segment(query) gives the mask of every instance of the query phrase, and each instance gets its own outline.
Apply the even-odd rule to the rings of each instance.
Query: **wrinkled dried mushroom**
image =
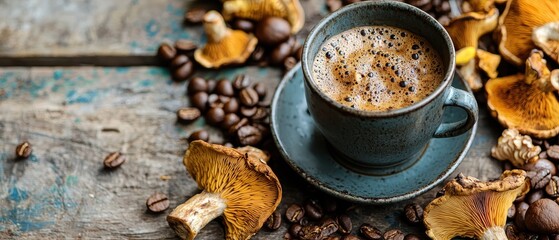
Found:
[[[543,139],[555,136],[559,133],[559,101],[554,93],[559,89],[559,69],[550,72],[546,65],[546,62],[541,51],[535,50],[526,62],[526,69],[525,74],[518,74],[501,78],[491,79],[487,82],[486,87],[488,106],[491,111],[493,116],[497,118],[500,123],[507,128],[514,128],[518,129],[520,133]]]
[[[499,180],[487,182],[481,181],[473,177],[466,177],[461,174],[446,184],[444,188],[445,194],[435,199],[425,208],[424,215],[424,222],[427,229],[427,235],[436,240],[444,240],[451,239],[458,236],[467,237],[485,240],[506,240],[507,238],[503,228],[506,222],[508,210],[516,198],[523,195],[529,191],[529,183],[523,170],[516,170],[506,171],[501,175]]]
[[[305,19],[304,11],[299,1],[300,0],[228,0],[223,3],[223,8],[222,12],[225,19],[228,20],[235,18],[249,19],[257,21],[270,16],[280,17],[285,19],[291,24],[291,33],[295,34],[303,27]]]
[[[217,217],[222,216],[226,231],[226,239],[248,239],[260,229],[281,201],[282,189],[276,176],[264,161],[253,158],[234,149],[220,145],[210,144],[197,139],[190,144],[183,161],[187,171],[197,183],[202,192],[192,197],[182,204],[178,206],[166,217],[169,224],[182,239],[193,239],[206,224]]]
[[[532,37],[533,42],[555,61],[559,64],[559,21],[551,22],[543,25],[535,29],[534,29]]]
[[[194,54],[196,61],[206,68],[218,68],[224,65],[235,64],[242,64],[248,59],[255,48],[258,42],[257,38],[240,30],[234,30],[227,28],[221,15],[216,11],[210,11],[204,15],[204,29],[207,35],[208,39],[205,46],[196,50]]]
[[[539,157],[538,156],[541,151],[541,147],[532,145],[532,140],[529,136],[525,135],[521,135],[518,130],[514,129],[506,129],[499,138],[496,146],[491,149],[491,156],[499,160],[505,161],[507,160],[511,162],[514,166],[518,168],[522,168],[526,164],[533,163],[537,161]]]

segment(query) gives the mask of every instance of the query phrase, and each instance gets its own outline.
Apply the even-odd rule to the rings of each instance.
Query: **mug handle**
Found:
[[[465,91],[451,87],[450,87],[448,95],[444,103],[444,106],[456,106],[462,108],[468,114],[467,118],[456,122],[450,123],[442,123],[438,128],[434,134],[434,137],[439,138],[451,137],[459,135],[471,129],[472,127],[478,119],[478,108],[477,103],[475,99],[472,95]]]

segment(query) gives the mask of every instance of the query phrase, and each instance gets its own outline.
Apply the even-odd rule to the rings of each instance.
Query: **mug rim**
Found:
[[[366,1],[354,3],[346,6],[332,13],[318,22],[312,29],[306,39],[303,45],[301,63],[306,87],[308,88],[336,110],[345,113],[347,113],[361,117],[391,117],[406,114],[414,111],[425,106],[444,93],[452,81],[455,68],[455,52],[453,43],[448,33],[442,25],[434,18],[420,9],[408,4],[395,1],[381,0],[379,1]],[[354,11],[368,5],[386,5],[406,11],[412,12],[417,15],[425,18],[432,27],[440,33],[448,49],[449,55],[449,64],[446,69],[445,74],[441,83],[431,94],[417,102],[408,106],[391,110],[373,111],[352,108],[342,104],[327,96],[324,92],[320,91],[313,78],[311,70],[314,59],[310,59],[310,46],[317,36],[318,32],[325,28],[326,24],[335,20],[340,15],[347,12]]]

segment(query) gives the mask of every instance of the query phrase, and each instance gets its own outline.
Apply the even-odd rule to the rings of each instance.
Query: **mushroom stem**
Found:
[[[225,200],[217,193],[210,193],[204,191],[192,197],[182,204],[178,206],[166,217],[169,224],[182,239],[193,239],[204,226],[212,220],[222,215],[227,207]]]
[[[206,33],[208,38],[208,42],[219,42],[225,37],[229,34],[229,32],[225,24],[223,17],[216,11],[211,10],[204,17],[204,29]]]
[[[506,240],[508,239],[505,232],[503,228],[498,226],[494,226],[489,228],[484,232],[484,234],[481,238],[481,240]]]

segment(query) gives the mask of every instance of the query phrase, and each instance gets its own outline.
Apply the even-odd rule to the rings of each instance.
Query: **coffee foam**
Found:
[[[382,111],[401,108],[411,105],[430,95],[441,83],[444,77],[444,69],[441,58],[429,43],[423,38],[406,30],[389,26],[366,26],[351,29],[331,37],[322,45],[314,60],[312,72],[315,83],[327,96],[342,104],[353,108],[370,111]]]

